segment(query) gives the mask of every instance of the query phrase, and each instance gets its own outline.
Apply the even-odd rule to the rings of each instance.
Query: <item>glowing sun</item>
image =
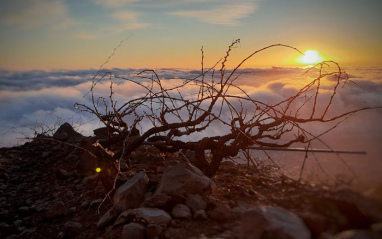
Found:
[[[319,54],[317,51],[313,50],[308,50],[306,51],[305,51],[304,55],[299,58],[298,61],[299,62],[305,64],[313,64],[321,62],[323,59]]]

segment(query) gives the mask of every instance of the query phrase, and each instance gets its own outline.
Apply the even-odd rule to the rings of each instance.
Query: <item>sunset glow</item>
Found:
[[[308,50],[306,51],[305,51],[303,56],[301,56],[295,60],[299,63],[304,64],[315,64],[323,61],[325,59],[315,50]]]

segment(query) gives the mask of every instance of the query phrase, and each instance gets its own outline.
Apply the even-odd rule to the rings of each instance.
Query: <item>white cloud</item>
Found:
[[[171,15],[175,15],[177,16],[193,18],[205,22],[215,24],[230,26],[236,26],[241,24],[240,20],[246,17],[252,13],[256,8],[255,4],[250,2],[243,3],[238,3],[228,4],[207,10],[198,10],[180,11],[170,12]]]

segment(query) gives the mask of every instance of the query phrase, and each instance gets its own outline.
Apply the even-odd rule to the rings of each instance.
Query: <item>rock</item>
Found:
[[[157,208],[139,208],[131,210],[131,215],[139,220],[143,220],[150,224],[156,224],[162,226],[167,226],[168,222],[171,220],[171,216],[165,211]]]
[[[62,169],[58,169],[56,172],[56,178],[60,180],[67,179],[69,175],[67,171]]]
[[[118,216],[120,212],[113,207],[107,211],[99,220],[97,224],[97,228],[100,229],[101,229],[112,223]]]
[[[38,212],[45,211],[47,211],[49,209],[48,206],[48,202],[45,202],[41,200],[36,200],[30,207],[31,210],[34,210]]]
[[[177,195],[198,194],[203,194],[212,190],[215,186],[213,180],[204,175],[199,169],[194,166],[190,164],[180,164],[173,166],[169,167],[164,170],[162,178],[157,190],[155,194],[164,193],[171,195]]]
[[[63,235],[64,238],[73,238],[77,236],[81,232],[82,228],[82,224],[75,222],[69,221],[64,224]]]
[[[27,206],[23,206],[19,208],[18,209],[18,214],[21,216],[27,216],[29,214],[30,210],[31,209]]]
[[[108,128],[106,127],[100,127],[102,128],[98,128],[94,130],[93,131],[93,132],[96,137],[96,138],[101,139],[106,139],[108,136]]]
[[[93,174],[95,175],[91,175],[86,177],[82,179],[82,184],[85,185],[91,184],[96,182],[98,179],[98,174]]]
[[[63,216],[69,213],[69,211],[63,201],[58,201],[47,211],[45,215],[47,219],[50,219]]]
[[[90,203],[87,199],[86,201],[82,202],[81,207],[84,208],[88,207]]]
[[[96,206],[101,204],[103,200],[104,199],[98,199],[91,201],[89,204],[90,207]]]
[[[155,207],[159,208],[164,209],[168,208],[170,206],[172,197],[166,194],[162,193],[158,194],[156,194],[146,198],[143,204],[143,207]]]
[[[17,220],[13,222],[13,225],[17,227],[21,226],[22,222],[22,220]]]
[[[173,209],[171,214],[176,218],[188,219],[192,217],[192,215],[190,209],[190,208],[183,204],[177,204]]]
[[[132,223],[125,225],[122,230],[122,239],[145,239],[145,232],[146,234],[145,228],[143,225],[136,223]]]
[[[205,210],[199,210],[195,212],[194,213],[194,219],[199,220],[204,220],[208,219],[208,218],[207,214]]]
[[[31,229],[27,229],[20,233],[19,238],[22,239],[29,239],[34,237],[32,236],[36,236],[36,228],[29,228]]]
[[[378,233],[372,231],[364,230],[348,230],[337,234],[331,239],[382,239],[382,235]]]
[[[210,217],[215,220],[223,223],[231,221],[234,218],[234,214],[230,208],[226,205],[221,203],[216,203],[216,205],[214,209],[210,212]]]
[[[63,123],[65,124],[61,125],[53,135],[53,138],[60,141],[73,142],[71,143],[76,142],[77,138],[82,138],[83,136],[79,133],[74,130],[72,126],[68,123]]]
[[[125,183],[117,189],[114,195],[113,201],[115,209],[121,212],[131,208],[135,208],[139,206],[143,200],[144,196],[147,192],[148,178],[144,172],[140,172],[130,179]]]
[[[186,205],[194,212],[198,211],[199,210],[204,210],[207,208],[207,204],[204,201],[202,197],[198,194],[188,194],[187,197],[185,204]]]
[[[48,157],[52,152],[48,151],[47,152],[43,152],[41,156],[43,159]]]
[[[278,238],[295,239],[310,239],[311,235],[309,230],[306,226],[302,219],[296,215],[292,213],[280,208],[264,207],[254,207],[246,211],[242,216],[242,224],[240,230],[240,239]]]
[[[373,231],[377,232],[382,233],[382,222],[377,222],[379,223],[373,223],[370,227]]]
[[[317,237],[326,231],[329,231],[330,227],[330,222],[326,217],[319,214],[314,213],[306,211],[306,212],[299,213],[299,215],[304,221],[306,225],[309,229],[311,232],[313,237]]]
[[[146,230],[146,234],[148,239],[153,239],[158,238],[161,233],[162,233],[163,229],[161,226],[154,224],[149,224],[148,226],[147,224]]]
[[[125,224],[132,216],[131,213],[130,215],[131,210],[130,208],[129,210],[122,212],[118,217],[115,222],[113,226],[117,226]]]
[[[362,230],[348,230],[337,234],[331,239],[381,239],[382,237],[382,235],[378,233],[372,231]]]

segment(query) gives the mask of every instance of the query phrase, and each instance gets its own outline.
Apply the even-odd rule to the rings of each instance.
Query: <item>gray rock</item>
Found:
[[[372,231],[364,230],[348,230],[337,234],[331,239],[381,239],[382,237],[382,235],[378,233]]]
[[[65,123],[61,125],[53,135],[53,138],[57,140],[64,141],[75,142],[76,140],[76,138],[82,138],[83,136],[79,133],[74,130],[72,126],[68,123]]]
[[[43,159],[48,157],[52,152],[48,151],[44,152],[43,152],[41,156]]]
[[[131,208],[135,208],[139,206],[143,200],[144,196],[147,192],[148,178],[144,172],[140,172],[130,179],[116,190],[116,192],[113,198],[114,207],[121,212]]]
[[[103,199],[97,199],[92,201],[91,201],[89,205],[91,207],[99,205],[102,203]]]
[[[208,218],[207,214],[205,210],[199,210],[195,212],[194,213],[194,219],[199,220],[204,220],[208,219]]]
[[[81,232],[82,228],[82,224],[75,222],[69,221],[64,224],[63,234],[64,238],[73,238],[77,236]]]
[[[172,211],[172,215],[176,218],[188,219],[192,217],[192,215],[190,209],[190,208],[183,204],[177,204],[173,209]]]
[[[212,190],[215,186],[213,180],[204,175],[199,169],[194,166],[190,164],[180,164],[166,168],[164,172],[159,186],[155,194],[164,193],[171,195],[177,195],[198,194],[204,194],[204,193]]]
[[[131,210],[131,215],[139,220],[143,220],[150,224],[156,224],[162,226],[167,226],[168,222],[171,220],[171,216],[165,211],[157,208],[139,208]]]
[[[382,233],[382,222],[376,222],[378,223],[374,223],[370,226],[373,231],[377,232]]]
[[[254,207],[246,211],[242,216],[242,224],[240,230],[240,239],[247,239],[274,238],[299,239],[311,239],[311,234],[309,230],[306,226],[302,219],[296,215],[281,208],[265,207]]]
[[[98,174],[93,174],[95,175],[91,175],[86,177],[82,179],[82,184],[85,185],[91,184],[96,182],[98,179]]]
[[[146,230],[146,234],[148,239],[153,239],[158,238],[163,231],[163,228],[161,226],[154,224],[149,224],[148,226],[147,224]]]
[[[226,205],[221,203],[216,203],[216,205],[214,209],[210,212],[210,217],[215,220],[223,223],[231,221],[234,217],[234,214],[229,206]]]
[[[132,223],[125,225],[122,230],[122,239],[145,239],[145,228],[143,225],[136,223]]]
[[[130,215],[131,210],[130,208],[129,210],[122,212],[118,217],[115,222],[113,226],[117,226],[125,224],[132,216],[131,213]]]
[[[97,224],[97,228],[100,229],[105,227],[113,222],[119,215],[119,211],[112,207],[112,208],[107,211],[99,220]]]
[[[203,199],[201,195],[197,194],[188,194],[186,200],[185,205],[186,205],[194,212],[198,211],[199,210],[205,210],[207,206],[206,202]]]
[[[162,193],[158,194],[156,194],[146,198],[143,204],[144,207],[150,207],[165,208],[171,203],[172,197],[166,194]]]

